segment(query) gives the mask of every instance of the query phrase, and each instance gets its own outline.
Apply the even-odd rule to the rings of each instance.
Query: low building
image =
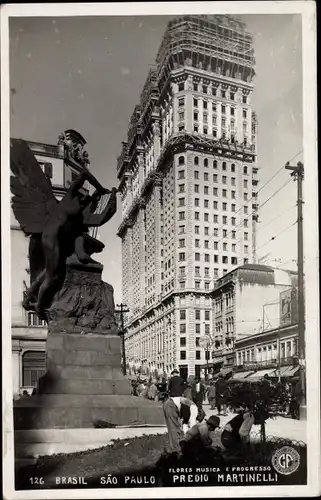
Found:
[[[299,365],[297,353],[298,341],[298,324],[274,328],[246,338],[236,340],[235,345],[236,366],[234,368],[234,374],[233,378],[243,380],[258,380],[266,374],[274,378],[290,378],[298,374],[299,369]]]
[[[235,356],[236,342],[244,340],[256,334],[279,327],[283,312],[280,307],[280,301],[286,310],[288,301],[283,298],[284,293],[297,288],[297,273],[257,264],[245,264],[228,273],[216,281],[214,288],[211,293],[212,301],[212,318],[213,324],[212,349],[210,367],[216,371],[221,367],[231,369],[235,363]]]

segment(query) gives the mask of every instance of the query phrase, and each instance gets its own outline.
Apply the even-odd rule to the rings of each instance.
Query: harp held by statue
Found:
[[[100,197],[96,210],[92,213],[99,215],[103,213],[107,206],[108,205],[111,194],[112,193],[107,193],[109,194],[104,194]],[[99,238],[98,231],[99,227],[90,227],[88,232],[91,237],[97,239]]]

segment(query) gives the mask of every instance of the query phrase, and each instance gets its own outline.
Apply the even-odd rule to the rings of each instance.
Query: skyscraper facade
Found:
[[[122,219],[118,232],[122,240],[122,288],[123,298],[130,310],[127,322],[126,355],[129,365],[150,373],[167,373],[176,366],[184,376],[198,374],[206,356],[199,338],[213,333],[215,327],[212,315],[210,292],[218,278],[243,263],[255,262],[255,228],[257,220],[257,203],[258,169],[256,161],[257,120],[251,104],[255,63],[251,36],[242,22],[234,17],[218,16],[184,16],[169,22],[156,58],[155,68],[150,70],[138,104],[135,108],[130,121],[127,138],[123,144],[117,167],[122,199]]]

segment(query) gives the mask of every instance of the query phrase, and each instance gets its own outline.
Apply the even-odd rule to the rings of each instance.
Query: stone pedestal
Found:
[[[121,373],[121,343],[114,317],[114,307],[112,287],[101,281],[101,270],[92,269],[85,272],[75,268],[68,271],[64,287],[56,296],[50,311],[49,330],[46,347],[47,357],[47,372],[38,382],[37,395],[18,400],[14,406],[14,422],[16,430],[71,428],[84,428],[95,427],[99,421],[111,426],[149,425],[154,426],[164,425],[162,406],[158,403],[132,396],[129,380]]]

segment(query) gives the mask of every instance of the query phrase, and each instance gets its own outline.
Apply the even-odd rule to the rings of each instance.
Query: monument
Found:
[[[23,306],[28,311],[33,311],[48,323],[48,335],[46,344],[47,372],[38,382],[36,394],[28,398],[23,398],[15,402],[14,413],[15,430],[33,429],[86,428],[97,426],[97,422],[102,422],[109,426],[128,426],[138,424],[161,425],[165,422],[160,404],[132,396],[130,382],[121,371],[121,345],[114,313],[113,287],[102,280],[103,266],[92,258],[92,254],[101,252],[105,246],[89,234],[89,228],[101,226],[109,221],[116,211],[117,203],[117,188],[105,189],[88,169],[88,155],[84,149],[85,140],[76,132],[68,129],[60,138],[60,143],[64,149],[65,161],[79,173],[69,186],[61,200],[55,199],[50,180],[46,177],[26,142],[16,139],[11,140],[11,175],[12,210],[22,229],[29,238],[30,287],[24,295]],[[92,195],[87,188],[88,184],[94,189]]]

